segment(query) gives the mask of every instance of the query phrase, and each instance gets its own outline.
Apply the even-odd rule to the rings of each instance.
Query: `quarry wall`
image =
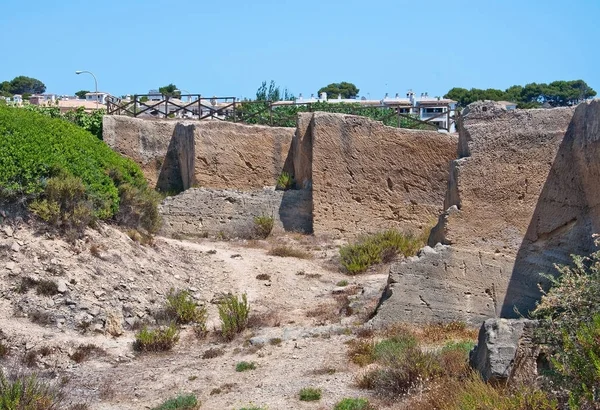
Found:
[[[494,103],[474,103],[465,110],[459,123],[459,158],[452,163],[445,203],[446,210],[431,234],[429,244],[418,256],[396,264],[391,268],[388,286],[374,322],[462,320],[477,325],[487,317],[515,317],[530,312],[541,295],[538,286],[547,287],[548,283],[539,273],[556,273],[553,263],[570,263],[570,254],[588,253],[592,248],[591,234],[600,230],[600,195],[597,183],[600,179],[600,102],[594,101],[574,108],[506,111]]]
[[[265,186],[275,185],[278,176],[284,168],[291,170],[291,160],[288,155],[295,130],[291,128],[256,126],[249,126],[221,121],[185,121],[129,118],[125,116],[103,116],[103,131],[104,141],[116,151],[132,159],[140,165],[150,185],[164,191],[181,191],[191,186],[222,189],[259,189]]]
[[[313,191],[313,228],[315,233],[337,234],[346,237],[393,228],[416,232],[431,227],[441,212],[446,189],[449,164],[456,156],[457,136],[430,131],[412,130],[388,127],[379,122],[357,116],[323,113],[307,113],[300,115],[298,131],[294,141],[294,169],[297,180],[305,186],[309,180]]]

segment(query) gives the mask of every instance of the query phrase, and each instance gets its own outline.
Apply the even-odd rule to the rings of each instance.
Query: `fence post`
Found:
[[[238,121],[237,120],[236,115],[237,117],[236,108],[236,101],[234,96],[233,109],[233,121],[234,123]]]
[[[398,119],[397,128],[401,128],[401,109],[399,106],[397,109]]]
[[[270,121],[270,125],[273,126],[273,115],[272,106],[272,102],[269,102],[269,113]]]
[[[137,111],[137,95],[135,95],[133,97],[134,99],[134,103],[133,108],[134,118],[137,117],[138,112]]]
[[[168,117],[168,106],[169,96],[165,96],[165,119],[169,118]]]

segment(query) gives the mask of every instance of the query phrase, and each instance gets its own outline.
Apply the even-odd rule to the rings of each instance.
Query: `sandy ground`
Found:
[[[262,241],[217,242],[206,239],[191,241],[157,238],[153,246],[140,246],[119,230],[105,225],[97,231],[88,231],[86,238],[74,246],[25,224],[0,228],[0,326],[3,343],[10,347],[10,354],[1,363],[5,369],[26,368],[22,358],[29,352],[48,347],[27,370],[50,376],[63,384],[73,402],[87,403],[90,409],[140,409],[151,408],[180,393],[195,393],[202,403],[202,409],[240,409],[251,404],[270,409],[330,409],[343,397],[368,397],[368,392],[356,388],[354,381],[359,369],[348,362],[346,343],[372,312],[387,280],[387,266],[364,275],[349,277],[338,271],[335,259],[338,244],[326,239],[311,236],[289,235]],[[191,327],[182,328],[179,342],[171,352],[156,354],[138,354],[133,351],[134,322],[150,321],[153,313],[162,306],[169,288],[188,290],[198,302],[208,308],[208,337],[198,338]],[[219,321],[215,301],[226,292],[247,293],[255,325],[229,343],[218,338]],[[61,292],[53,296],[38,295],[33,289],[19,292],[20,283],[27,277],[61,282]],[[304,250],[311,256],[306,259],[270,256],[268,250],[282,243]],[[89,360],[77,364],[70,357],[81,344],[93,344],[104,350],[104,354],[93,354]],[[300,402],[298,394],[302,387],[318,387],[324,392],[319,402]],[[109,334],[106,318],[113,314],[124,327],[123,333],[116,337]],[[256,370],[236,373],[235,364],[241,361],[255,362]],[[212,358],[202,358],[208,349],[222,349],[222,355]],[[44,312],[50,318],[32,323],[34,312]],[[270,280],[256,279],[258,274],[270,274]],[[335,284],[345,279],[350,283],[342,288]]]

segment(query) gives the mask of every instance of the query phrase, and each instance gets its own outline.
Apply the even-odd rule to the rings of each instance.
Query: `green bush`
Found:
[[[371,407],[367,399],[361,398],[344,398],[335,405],[334,410],[370,410]]]
[[[172,289],[168,293],[166,308],[168,312],[175,317],[178,324],[182,324],[195,323],[203,327],[205,327],[207,317],[207,313],[205,307],[199,307],[194,301],[188,291],[182,290],[176,291]]]
[[[273,229],[274,223],[274,218],[271,216],[266,216],[258,216],[254,217],[254,228],[256,237],[264,239],[268,237]]]
[[[550,371],[546,374],[554,383],[569,392],[569,403],[572,408],[584,407],[600,400],[600,251],[594,251],[587,257],[573,255],[573,266],[557,266],[560,275],[557,279],[544,274],[551,281],[553,286],[543,297],[532,316],[540,321],[537,337],[547,347],[550,360]],[[595,245],[600,245],[597,235]]]
[[[235,368],[236,372],[242,372],[250,370],[254,370],[256,368],[256,364],[254,362],[250,362],[242,361],[237,363]]]
[[[322,393],[321,389],[309,387],[305,388],[302,388],[299,393],[299,397],[300,401],[317,401],[321,399]]]
[[[424,239],[415,237],[411,234],[405,234],[395,230],[388,230],[383,232],[367,236],[361,237],[357,243],[348,245],[340,248],[340,261],[346,272],[352,275],[364,272],[372,265],[383,262],[388,262],[399,253],[405,256],[410,256],[415,255],[420,248],[425,245]]]
[[[236,296],[229,294],[219,303],[218,308],[219,315],[221,322],[221,332],[223,337],[227,340],[232,340],[235,336],[237,334],[243,331],[247,327],[250,308],[247,300],[247,296],[244,292],[240,299]]]
[[[283,171],[277,178],[276,189],[281,190],[288,190],[294,188],[295,184],[295,181],[293,176],[287,172]]]
[[[186,395],[180,395],[174,398],[169,399],[164,402],[159,406],[152,409],[154,410],[193,410],[198,408],[200,404],[197,399],[195,395],[191,394]]]
[[[134,343],[134,350],[142,352],[154,352],[171,350],[175,344],[179,339],[179,331],[175,324],[166,327],[149,330],[146,326],[136,334],[136,339]]]
[[[84,107],[80,107],[62,114],[59,107],[31,105],[32,104],[23,106],[24,109],[31,111],[53,118],[61,118],[70,122],[80,127],[89,132],[98,138],[102,140],[102,121],[106,111],[102,109],[93,111],[89,113],[85,111]]]
[[[161,199],[160,195],[155,191],[142,187],[138,187],[128,183],[123,183],[119,188],[120,206],[115,218],[119,224],[138,229],[142,229],[151,234],[156,233],[160,227],[161,221],[160,215],[158,211],[158,205]]]
[[[0,107],[0,193],[0,199],[13,200],[24,198],[30,202],[33,211],[43,219],[62,225],[78,227],[96,218],[107,219],[114,217],[123,203],[121,214],[131,215],[131,207],[135,208],[134,217],[122,218],[124,224],[138,224],[149,231],[156,230],[156,207],[157,201],[148,186],[138,165],[114,152],[104,143],[86,131],[60,118],[52,118],[24,109],[9,107]]]
[[[62,393],[34,375],[28,376],[17,376],[9,379],[0,370],[0,409],[15,410],[57,410],[61,408],[61,404],[63,400]]]

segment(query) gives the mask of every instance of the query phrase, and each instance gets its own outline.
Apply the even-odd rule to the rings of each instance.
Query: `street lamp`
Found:
[[[97,80],[95,76],[92,72],[84,70],[77,70],[75,73],[78,75],[83,73],[87,73],[91,75],[92,75],[93,79],[94,77],[95,85],[96,109],[98,109],[98,91]]]

